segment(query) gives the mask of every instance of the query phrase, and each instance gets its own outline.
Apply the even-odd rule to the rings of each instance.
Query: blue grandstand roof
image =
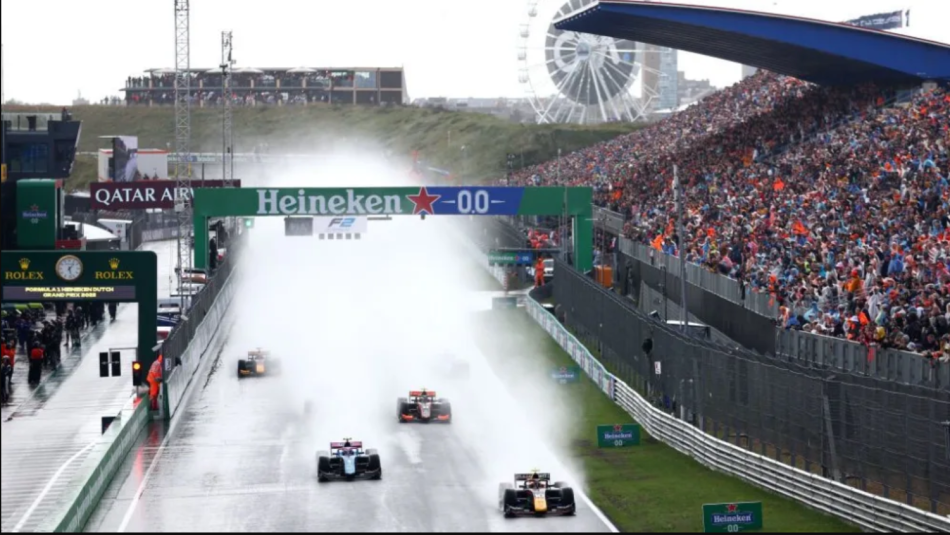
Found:
[[[950,81],[950,45],[837,23],[773,14],[711,7],[628,0],[601,0],[555,22],[557,29],[614,37],[698,53],[765,69],[822,85],[847,85],[873,81],[879,83],[917,84],[925,80]]]

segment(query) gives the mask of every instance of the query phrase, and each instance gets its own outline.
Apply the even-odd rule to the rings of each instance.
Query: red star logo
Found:
[[[620,432],[622,431],[622,425],[618,424],[614,425],[614,431],[619,433]]]
[[[566,367],[561,367],[559,372],[566,373]]]
[[[737,509],[737,505],[733,504],[729,504],[726,508],[728,513],[735,513]]]
[[[416,205],[414,206],[413,216],[422,212],[426,212],[431,215],[434,215],[433,203],[439,199],[442,195],[429,195],[427,188],[423,185],[417,195],[408,195],[407,198]]]
[[[31,211],[35,212],[39,211],[39,206],[35,204],[30,207],[31,209]]]

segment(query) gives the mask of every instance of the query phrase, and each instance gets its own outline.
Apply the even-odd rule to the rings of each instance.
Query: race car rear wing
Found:
[[[527,481],[535,478],[536,475],[538,479],[545,481],[550,481],[551,477],[550,473],[520,473],[515,475],[515,481]]]
[[[434,391],[410,391],[409,396],[412,397],[419,397],[423,395],[424,394],[430,397],[436,397],[436,392]]]
[[[347,447],[345,442],[330,442],[330,449],[341,449]],[[349,447],[356,448],[362,448],[362,441],[349,441]]]

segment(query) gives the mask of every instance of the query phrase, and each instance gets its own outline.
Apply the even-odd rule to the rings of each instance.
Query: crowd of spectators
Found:
[[[597,203],[625,215],[624,236],[674,256],[685,251],[686,260],[740,280],[751,290],[769,292],[779,307],[781,326],[927,354],[946,360],[950,357],[950,171],[950,96],[944,87],[905,96],[877,87],[823,88],[791,78],[762,71],[650,127],[515,173],[510,180],[519,185],[593,185]],[[685,195],[685,237],[674,233],[676,212],[672,185],[674,164]]]

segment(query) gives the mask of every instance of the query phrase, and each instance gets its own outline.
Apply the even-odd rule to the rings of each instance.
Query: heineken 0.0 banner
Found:
[[[704,529],[704,533],[733,533],[763,530],[763,510],[761,502],[736,502],[734,503],[704,504],[702,508]]]

